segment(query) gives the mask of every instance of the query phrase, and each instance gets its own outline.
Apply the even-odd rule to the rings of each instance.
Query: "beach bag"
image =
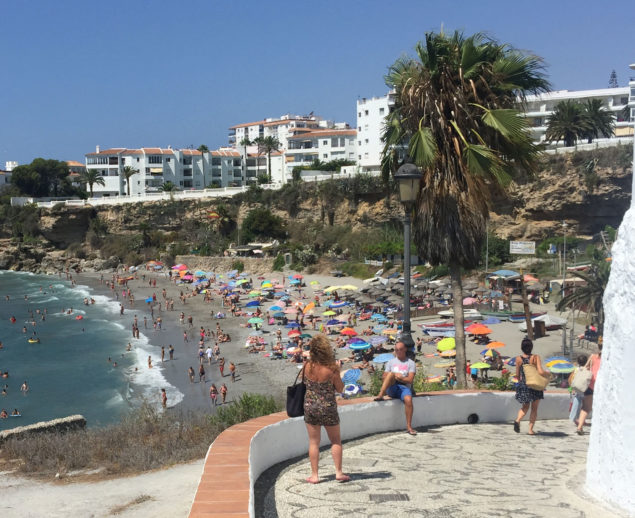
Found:
[[[592,377],[592,373],[589,369],[583,368],[576,371],[571,384],[572,389],[577,392],[584,393],[589,387]]]
[[[523,364],[523,371],[525,378],[525,383],[528,388],[539,391],[544,391],[551,379],[543,377],[539,374],[535,365],[531,364]]]
[[[289,417],[298,417],[304,415],[304,402],[306,390],[306,386],[304,382],[304,366],[296,377],[293,385],[287,387],[286,411]],[[302,373],[302,381],[298,384],[298,380]]]

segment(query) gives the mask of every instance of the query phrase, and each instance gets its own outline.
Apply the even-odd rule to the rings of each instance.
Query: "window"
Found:
[[[190,168],[183,170],[183,176],[186,177],[192,177],[192,169]]]
[[[339,145],[340,147],[344,147],[345,145],[345,138],[341,137],[340,137],[339,141]]]
[[[331,139],[331,147],[339,147],[338,141],[339,142],[337,137]]]
[[[221,159],[217,157],[213,157],[212,160],[212,166],[220,166],[221,164]]]
[[[139,162],[140,161],[139,157],[136,157],[136,162]]]
[[[357,128],[357,131],[359,132],[363,131],[362,130],[361,126]]]
[[[369,154],[368,153],[367,151],[365,154],[364,152],[364,158],[367,159]]]
[[[620,99],[620,103],[621,105],[625,105],[628,104],[628,97],[621,97]]]
[[[358,141],[358,145],[361,146],[362,142],[360,141],[362,140]]]
[[[323,144],[324,146],[328,145],[328,140],[323,140]]]
[[[169,163],[171,159],[170,157],[167,157],[166,160],[167,163]]]
[[[148,163],[153,164],[161,164],[162,162],[162,157],[159,155],[152,155],[148,156]]]
[[[369,143],[369,139],[365,139],[365,144],[368,144]]]
[[[183,164],[186,165],[192,165],[192,157],[190,156],[183,158]]]
[[[358,159],[361,160],[362,158],[362,156],[360,155],[358,155]]]
[[[192,180],[184,180],[183,183],[183,187],[187,188],[191,188],[192,186]]]
[[[364,113],[365,116],[368,116],[369,115],[369,111],[367,110],[365,110]]]
[[[324,159],[328,159],[328,154],[326,153],[324,153],[323,156]]]
[[[362,115],[362,113],[360,112],[358,112],[358,117],[361,117]]]
[[[380,115],[384,115],[385,110],[382,106],[380,109],[379,107],[379,113]]]

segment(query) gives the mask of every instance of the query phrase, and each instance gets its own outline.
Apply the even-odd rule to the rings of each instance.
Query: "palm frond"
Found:
[[[408,146],[408,153],[416,165],[423,168],[429,167],[434,161],[436,157],[437,151],[436,143],[433,135],[429,128],[423,127],[422,126],[420,121],[419,129],[411,136]]]

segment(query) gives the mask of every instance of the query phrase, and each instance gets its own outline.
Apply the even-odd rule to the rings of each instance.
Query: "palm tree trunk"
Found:
[[[127,195],[130,196],[130,179],[128,178],[126,179],[127,187]]]
[[[272,179],[271,170],[271,151],[268,151],[267,155],[268,169],[268,183],[271,183]]]
[[[523,275],[521,269],[521,275],[520,280],[523,305],[527,330],[527,334],[528,338],[532,340],[534,339],[534,335],[529,304],[526,287],[524,281]]]
[[[453,263],[449,265],[453,298],[453,304],[455,331],[456,357],[455,361],[456,367],[457,384],[458,388],[467,388],[466,371],[465,332],[464,334],[464,320],[462,291],[461,268],[459,264]]]

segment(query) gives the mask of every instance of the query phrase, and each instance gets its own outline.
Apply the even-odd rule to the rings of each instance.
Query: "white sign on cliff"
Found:
[[[521,255],[535,255],[535,242],[531,241],[510,241],[510,254]]]

